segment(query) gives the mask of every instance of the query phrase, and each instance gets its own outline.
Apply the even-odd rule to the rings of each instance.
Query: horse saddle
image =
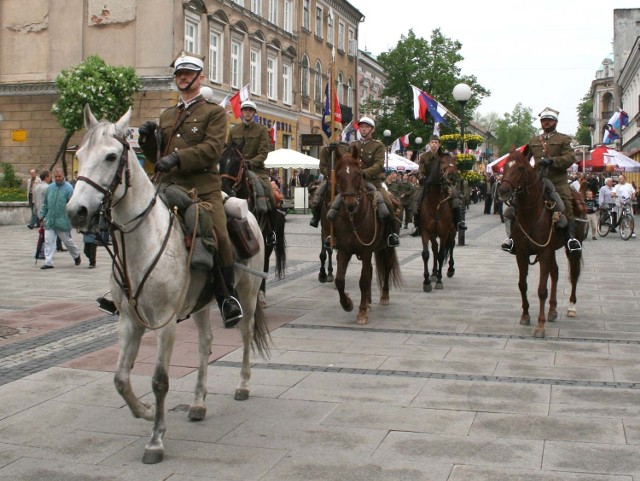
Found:
[[[249,170],[247,173],[248,175],[250,187],[251,187],[253,204],[257,213],[261,214],[265,214],[270,208],[269,201],[269,194],[265,191],[265,187],[261,180],[255,172]]]

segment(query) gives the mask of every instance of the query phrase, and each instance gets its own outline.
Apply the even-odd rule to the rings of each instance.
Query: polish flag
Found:
[[[234,114],[235,118],[241,118],[241,105],[245,100],[249,100],[250,96],[249,91],[249,84],[244,85],[238,92],[231,97],[228,102],[232,107]],[[223,107],[227,107],[224,104]]]
[[[407,149],[409,147],[410,139],[409,141],[410,133],[407,134],[399,138],[400,144],[401,144],[403,149]]]
[[[271,144],[275,144],[277,140],[277,122],[273,122],[272,126],[269,130],[269,136],[270,142]]]

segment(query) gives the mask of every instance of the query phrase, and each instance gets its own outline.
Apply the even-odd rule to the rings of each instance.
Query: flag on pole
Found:
[[[605,131],[603,137],[603,144],[608,144],[613,143],[614,140],[620,138],[621,130],[628,125],[628,114],[620,108],[618,111],[614,113],[605,126]]]
[[[348,143],[360,139],[359,133],[358,126],[358,121],[352,120],[343,130],[341,137],[342,142]]]
[[[245,100],[249,100],[250,96],[249,91],[249,84],[244,85],[237,93],[230,97],[228,102],[232,107],[234,114],[235,118],[241,118],[241,105]]]
[[[397,138],[392,144],[390,150],[391,153],[396,153],[397,151],[401,151],[403,150],[402,147],[400,140],[400,138]]]
[[[409,147],[410,139],[410,133],[407,134],[399,138],[399,140],[403,150],[408,148]]]
[[[271,144],[275,144],[277,140],[277,122],[273,122],[271,127],[269,130],[269,136],[270,142]]]
[[[432,116],[435,122],[447,124],[443,116],[447,115],[456,120],[460,120],[441,104],[435,100],[432,96],[412,85],[411,86],[413,91],[414,107],[414,118],[423,120],[425,123],[427,119],[427,112]]]
[[[230,97],[231,99],[231,94],[227,94],[224,99],[220,102],[220,106],[224,108],[226,108],[226,107],[229,103]]]
[[[325,98],[323,112],[322,129],[328,139],[331,139],[331,125],[330,127],[331,107],[329,101],[329,85],[327,82],[325,89]],[[334,109],[334,122],[341,124],[342,122],[342,117],[339,103],[335,89],[333,93]]]

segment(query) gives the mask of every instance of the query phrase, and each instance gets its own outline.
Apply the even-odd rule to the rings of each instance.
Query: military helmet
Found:
[[[253,110],[257,112],[257,107],[255,103],[253,101],[249,100],[246,100],[241,103],[241,110],[247,108],[253,109]]]

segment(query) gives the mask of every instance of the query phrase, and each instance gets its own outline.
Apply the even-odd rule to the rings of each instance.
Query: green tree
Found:
[[[59,97],[52,107],[52,112],[56,117],[59,123],[66,131],[66,135],[56,156],[50,167],[51,169],[62,157],[62,165],[66,176],[67,170],[65,154],[68,142],[73,134],[83,128],[83,111],[85,104],[89,105],[96,118],[115,122],[133,105],[133,94],[140,90],[140,82],[133,68],[129,67],[116,67],[108,65],[99,56],[90,56],[86,60],[75,66],[61,72],[57,77],[55,82]]]
[[[433,120],[429,119],[426,125],[420,120],[414,120],[412,85],[426,91],[453,113],[459,116],[459,107],[452,94],[454,86],[461,82],[467,83],[474,93],[465,106],[465,117],[469,119],[472,113],[484,97],[489,96],[490,92],[479,84],[474,75],[462,75],[458,63],[464,59],[460,53],[462,43],[445,37],[438,28],[432,31],[430,39],[418,38],[411,29],[406,36],[402,35],[395,48],[379,55],[377,60],[387,73],[386,81],[381,100],[367,102],[361,106],[363,112],[369,113],[378,112],[378,133],[387,128],[392,131],[391,140],[409,132],[413,132],[413,138],[420,136],[427,139],[433,130]],[[442,126],[442,133],[459,133],[459,127],[453,118],[446,117],[447,126]]]
[[[593,101],[590,92],[587,92],[580,103],[577,107],[578,121],[578,128],[576,132],[576,139],[580,145],[587,145],[591,146],[591,130],[593,127]]]
[[[534,126],[535,118],[532,112],[532,108],[524,108],[520,102],[515,107],[512,113],[505,113],[503,119],[498,119],[495,131],[496,141],[499,151],[499,156],[507,153],[512,145],[518,147],[529,142],[531,136],[536,134],[538,129]]]

